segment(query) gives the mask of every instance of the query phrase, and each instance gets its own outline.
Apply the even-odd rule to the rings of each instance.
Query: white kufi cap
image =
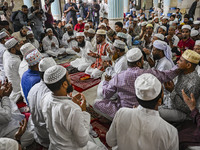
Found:
[[[13,38],[9,39],[7,42],[6,40],[5,46],[8,50],[9,49],[15,46],[18,42],[15,38]]]
[[[182,27],[182,31],[183,29],[187,29],[191,30],[191,26],[189,25],[183,25]]]
[[[44,74],[44,82],[47,84],[53,84],[59,81],[65,76],[67,72],[65,68],[63,66],[59,65],[54,65],[56,66],[53,66],[47,69]]]
[[[56,65],[56,64],[55,60],[51,57],[48,57],[44,58],[40,61],[39,66],[39,70],[40,72],[44,72],[49,68]]]
[[[143,55],[140,49],[138,48],[133,48],[129,50],[126,55],[127,57],[128,62],[135,62],[139,60]]]
[[[197,40],[195,43],[195,45],[199,45],[200,47],[200,40]]]
[[[125,49],[126,44],[122,41],[120,40],[115,40],[113,44],[114,47],[122,49]]]
[[[167,31],[167,27],[163,26],[158,27],[161,28],[165,31]]]
[[[84,36],[83,37],[85,36],[84,33],[84,32],[77,32],[76,35],[76,37],[80,36]]]
[[[46,29],[46,32],[53,31],[51,28],[47,28],[49,29]]]
[[[80,17],[76,20],[79,21],[84,20]]]
[[[1,150],[18,150],[19,146],[17,141],[10,138],[0,138],[0,142]]]
[[[5,37],[9,35],[4,31],[0,33],[0,39],[4,38]]]
[[[164,35],[159,33],[153,35],[158,38],[163,41],[164,41]]]
[[[193,37],[199,35],[199,31],[197,30],[191,30],[190,36]]]
[[[118,32],[117,35],[117,37],[121,37],[122,38],[127,39],[127,35],[126,34],[122,32]]]
[[[33,34],[33,32],[31,31],[27,31],[27,35]]]
[[[154,99],[159,95],[161,91],[161,86],[162,88],[160,81],[153,75],[149,73],[145,73],[141,75],[135,80],[135,90],[136,96],[140,99],[144,101],[150,101]]]
[[[89,28],[87,32],[93,34],[95,34],[95,30],[90,28],[90,30]]]

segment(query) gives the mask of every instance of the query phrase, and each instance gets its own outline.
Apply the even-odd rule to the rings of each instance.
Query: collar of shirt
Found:
[[[126,70],[140,70],[140,68],[138,67],[130,67]]]
[[[148,114],[149,115],[156,116],[160,116],[158,111],[152,109],[148,109],[143,107],[140,105],[136,108],[139,110],[143,112]]]
[[[35,71],[35,70],[28,69],[28,73],[34,74],[38,74],[39,76],[39,71]]]
[[[65,100],[71,100],[71,98],[67,96],[55,96],[52,92],[51,94],[54,99],[53,100],[61,102],[65,102]]]

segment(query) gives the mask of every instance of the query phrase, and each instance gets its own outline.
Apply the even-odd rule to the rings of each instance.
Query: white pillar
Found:
[[[153,0],[153,6],[156,8],[158,8],[158,0]]]
[[[129,0],[123,0],[124,4],[124,13],[131,11],[129,9]]]
[[[32,1],[30,0],[23,0],[25,6],[26,5],[29,9],[32,5]]]
[[[60,0],[55,0],[51,5],[51,11],[53,16],[55,20],[61,20],[61,15],[60,4]]]
[[[177,6],[180,7],[182,2],[182,0],[177,0]]]
[[[164,0],[163,7],[164,5],[163,11],[164,9],[164,14],[166,17],[169,11],[170,5],[171,0]]]
[[[109,24],[112,29],[116,28],[115,27],[115,22],[120,21],[123,23],[123,7],[124,9],[123,4],[123,0],[108,0],[108,6],[109,10],[108,14]]]

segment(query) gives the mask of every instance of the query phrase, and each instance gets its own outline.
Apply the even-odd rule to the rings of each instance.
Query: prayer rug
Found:
[[[84,77],[82,76],[87,75],[83,72],[77,72],[79,73],[70,74],[71,84],[73,85],[74,89],[75,90],[79,92],[82,92],[99,84],[101,80],[100,78],[98,79],[94,79],[90,78],[86,80],[80,80],[80,77]]]
[[[27,104],[22,101],[16,103],[18,107],[18,108],[22,114],[24,114],[26,119],[28,120],[30,115],[29,109],[30,108],[26,105]]]
[[[65,68],[69,67],[70,66],[70,62],[65,62],[67,63],[59,64]]]
[[[80,58],[76,55],[68,55],[65,57],[61,58],[57,58],[53,59],[55,60],[57,64],[62,64],[73,61],[74,60],[77,58]]]

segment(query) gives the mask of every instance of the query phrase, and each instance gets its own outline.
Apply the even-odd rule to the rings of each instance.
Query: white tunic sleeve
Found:
[[[0,120],[1,124],[4,124],[10,122],[11,118],[11,108],[10,99],[8,97],[4,97],[1,99],[0,106]]]

